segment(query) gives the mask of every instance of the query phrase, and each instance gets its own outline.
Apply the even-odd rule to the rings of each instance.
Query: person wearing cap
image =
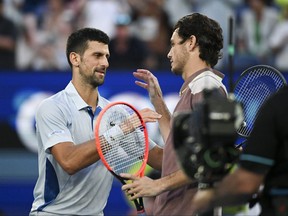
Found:
[[[1,58],[0,65],[0,71],[5,70],[17,69],[16,68],[16,50],[17,30],[16,26],[13,22],[13,21],[6,17],[5,18],[4,11],[4,1],[0,0],[0,60]]]

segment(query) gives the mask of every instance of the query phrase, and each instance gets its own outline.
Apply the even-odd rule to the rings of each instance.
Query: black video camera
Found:
[[[180,163],[186,175],[193,179],[195,179],[205,187],[210,187],[214,182],[218,181],[231,170],[239,155],[239,150],[235,148],[235,143],[237,136],[236,128],[241,124],[243,117],[241,105],[232,99],[228,99],[219,93],[218,89],[213,89],[211,90],[204,90],[204,97],[203,101],[197,105],[193,111],[180,113],[175,116],[173,123],[173,131],[174,147]]]

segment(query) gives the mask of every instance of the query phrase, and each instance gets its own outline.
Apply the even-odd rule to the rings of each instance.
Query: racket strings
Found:
[[[125,138],[125,139],[120,140],[121,144],[114,142],[110,144],[114,146],[104,155],[106,161],[114,172],[117,174],[122,173],[130,173],[132,166],[135,170],[139,170],[140,166],[142,165],[142,161],[144,157],[143,152],[145,151],[144,150],[132,148],[130,143],[137,145],[138,142],[135,139],[134,141],[130,139]]]
[[[118,110],[113,112],[113,109],[109,110],[105,113],[103,117],[105,119],[100,126],[100,134],[106,134],[101,137],[101,148],[104,155],[105,160],[110,167],[114,173],[118,174],[123,173],[131,173],[135,174],[135,170],[138,171],[143,164],[145,148],[145,135],[144,135],[142,123],[136,113],[130,108],[123,105],[116,105],[119,107],[112,107]]]
[[[256,119],[258,111],[261,106],[271,94],[275,92],[279,89],[284,86],[283,79],[281,75],[270,68],[265,67],[261,68],[258,67],[250,71],[244,75],[235,88],[234,92],[236,100],[242,103],[244,112],[244,121],[241,127],[236,131],[243,136],[248,137],[253,127],[255,119]]]

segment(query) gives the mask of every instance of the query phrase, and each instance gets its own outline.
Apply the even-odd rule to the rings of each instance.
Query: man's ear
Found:
[[[80,64],[80,55],[74,52],[71,52],[69,56],[70,61],[73,66],[78,67]]]
[[[197,41],[196,36],[193,35],[192,34],[188,40],[189,51],[193,51],[197,46]]]

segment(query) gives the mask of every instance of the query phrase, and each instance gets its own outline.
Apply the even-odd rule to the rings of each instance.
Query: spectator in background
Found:
[[[67,70],[68,66],[65,55],[65,37],[73,30],[81,28],[83,25],[83,2],[79,0],[61,0],[57,1],[49,0],[44,0],[40,2],[36,0],[25,0],[20,8],[22,14],[19,37],[17,44],[17,69],[22,70],[58,70],[56,71]]]
[[[149,54],[148,50],[144,42],[139,39],[130,32],[130,26],[131,20],[130,16],[126,15],[118,16],[116,23],[116,31],[114,36],[110,43],[110,51],[111,55],[110,60],[110,69],[135,69],[139,67],[142,68],[147,66],[146,64],[148,60]]]
[[[4,8],[4,13],[3,11],[4,16],[12,21],[16,26],[18,29],[21,25],[22,21],[22,12],[21,8],[22,8],[24,4],[27,0],[3,0]]]
[[[194,4],[192,3],[196,0],[165,0],[163,3],[164,8],[168,15],[169,23],[170,26],[174,26],[177,21],[182,17],[192,12],[194,8],[193,6]]]
[[[13,17],[14,22],[17,28],[17,33],[18,33],[17,37],[16,50],[16,66],[17,70],[23,70],[32,69],[32,64],[34,60],[35,50],[37,49],[36,42],[39,19],[45,12],[44,7],[46,4],[47,0],[37,1],[39,0],[5,0],[5,14],[9,14],[9,17]]]
[[[64,71],[69,69],[69,66],[67,62],[65,52],[66,40],[67,38],[73,30],[73,26],[72,24],[74,16],[73,11],[68,8],[66,0],[48,0],[45,13],[43,14],[42,21],[37,31],[37,35],[36,42],[37,43],[36,52],[33,61],[32,68],[39,70],[62,70]]]
[[[274,54],[274,65],[275,67],[283,72],[288,72],[288,20],[288,0],[276,0],[276,3],[280,5],[281,11],[281,19],[272,32],[269,41],[269,45],[272,50]]]
[[[22,25],[20,29],[17,42],[16,53],[16,61],[17,69],[19,70],[23,70],[32,69],[32,63],[34,59],[36,47],[37,25],[37,21],[35,15],[32,13],[26,13],[28,14],[23,14],[22,21]]]
[[[164,7],[163,0],[146,0],[142,1],[132,0],[128,0],[133,10],[132,14],[133,24],[132,28],[137,37],[144,41],[149,49],[151,53],[152,57],[149,63],[150,67],[149,68],[157,70],[168,69],[170,68],[169,62],[167,60],[167,54],[169,50],[170,42],[170,36],[172,33],[172,28],[169,23],[169,18],[167,12],[162,8]]]
[[[115,21],[117,18],[119,14],[124,14],[122,13],[129,14],[130,12],[130,7],[126,1],[127,0],[96,0],[98,1],[92,0],[79,0],[82,1],[82,4],[84,16],[84,21],[83,25],[86,27],[91,27],[100,29],[107,33],[110,38],[114,37],[115,31]]]
[[[237,41],[237,46],[238,56],[236,61],[238,65],[242,65],[242,67],[250,66],[254,64],[271,64],[271,54],[268,41],[271,34],[278,21],[278,12],[276,8],[271,6],[267,5],[266,0],[246,0],[248,7],[244,9],[240,14],[240,31],[236,35],[238,36]]]
[[[229,36],[228,38],[229,30],[229,19],[230,17],[235,18],[235,8],[242,4],[242,0],[194,0],[195,4],[196,11],[198,12],[206,15],[217,21],[220,25],[223,31],[223,40],[224,38],[223,45],[223,58],[219,60],[215,68],[220,69],[224,69],[224,65],[227,64],[228,60],[227,61],[228,53],[228,42]]]
[[[17,29],[15,25],[12,20],[8,19],[4,14],[4,4],[3,0],[0,0],[0,60],[1,58],[0,65],[0,70],[12,70],[16,69],[16,48],[17,33]]]
[[[37,16],[39,16],[44,12],[45,6],[46,5],[48,0],[40,0],[42,1],[36,0],[13,0],[16,1],[21,1],[23,2],[22,11],[24,13],[33,13]],[[10,0],[5,0],[8,1]]]

